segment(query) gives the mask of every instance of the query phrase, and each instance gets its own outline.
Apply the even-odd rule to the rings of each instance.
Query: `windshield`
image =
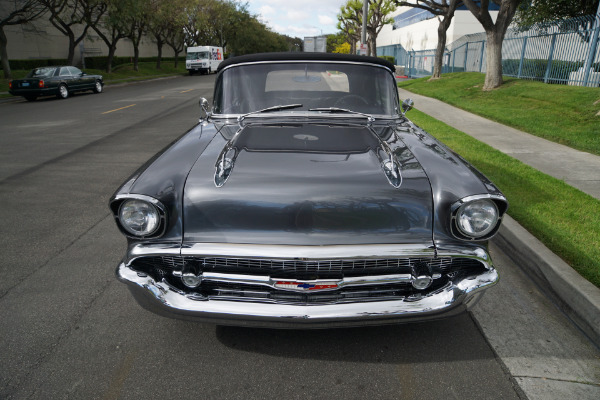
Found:
[[[295,110],[306,111],[315,108],[326,108],[331,107],[342,108],[367,114],[393,116],[397,115],[397,93],[394,79],[388,70],[376,66],[345,63],[289,63],[282,62],[235,66],[225,70],[219,77],[215,89],[214,114],[244,114],[279,105],[302,104]]]
[[[55,69],[54,67],[50,68],[37,68],[32,70],[28,73],[27,78],[38,77],[50,77],[54,75]]]
[[[207,52],[191,52],[187,54],[186,59],[189,60],[204,59],[208,59],[209,57],[209,53]]]

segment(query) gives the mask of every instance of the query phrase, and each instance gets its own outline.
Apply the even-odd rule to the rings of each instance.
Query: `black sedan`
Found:
[[[9,93],[16,96],[23,96],[29,101],[35,101],[37,97],[49,95],[55,95],[60,99],[66,99],[74,92],[91,90],[95,93],[102,92],[104,83],[101,75],[89,75],[74,66],[51,66],[32,69],[25,78],[12,80],[9,83]]]
[[[117,270],[118,279],[127,284],[142,306],[162,315],[223,324],[316,328],[415,321],[454,315],[471,307],[483,291],[499,279],[487,249],[487,240],[494,235],[509,204],[498,188],[465,160],[407,119],[404,113],[412,107],[410,100],[399,104],[393,64],[378,58],[316,53],[272,54],[241,56],[224,61],[219,68],[212,107],[201,98],[202,118],[196,126],[140,169],[117,190],[109,203],[118,227],[128,239],[128,250]]]

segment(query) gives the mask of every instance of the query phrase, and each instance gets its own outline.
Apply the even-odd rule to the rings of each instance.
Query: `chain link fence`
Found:
[[[595,16],[587,16],[559,22],[554,24],[538,24],[525,31],[512,28],[507,31],[503,44],[502,53],[503,75],[525,79],[531,79],[551,83],[596,87],[600,86],[600,20]],[[484,32],[464,36],[448,45],[444,55],[442,73],[466,71],[486,72],[486,36]],[[414,77],[424,77],[432,74],[436,50],[406,51],[399,45],[378,48],[378,54],[396,56],[397,65],[404,65],[407,76]]]

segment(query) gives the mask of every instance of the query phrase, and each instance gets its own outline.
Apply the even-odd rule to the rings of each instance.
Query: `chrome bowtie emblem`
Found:
[[[298,291],[309,291],[330,290],[338,288],[338,281],[312,281],[308,282],[298,281],[275,281],[274,285],[276,288],[283,289]]]

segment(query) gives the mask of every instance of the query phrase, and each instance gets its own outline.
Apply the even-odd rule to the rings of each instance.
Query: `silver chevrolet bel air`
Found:
[[[118,280],[125,282],[140,305],[161,315],[220,324],[292,328],[320,328],[398,323],[438,318],[466,311],[487,288],[499,279],[487,250],[487,240],[496,233],[509,204],[498,188],[470,164],[404,117],[412,102],[399,102],[392,64],[378,58],[316,53],[268,53],[231,58],[220,64],[212,104],[201,98],[201,118],[196,126],[138,170],[116,191],[109,203],[119,229],[128,239],[128,251],[117,269]]]

